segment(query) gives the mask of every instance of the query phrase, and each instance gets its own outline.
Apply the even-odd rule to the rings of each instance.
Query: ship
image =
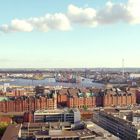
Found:
[[[59,73],[59,75],[58,73],[55,77],[56,82],[69,83],[80,83],[81,81],[80,77],[72,74],[63,74],[63,75]]]

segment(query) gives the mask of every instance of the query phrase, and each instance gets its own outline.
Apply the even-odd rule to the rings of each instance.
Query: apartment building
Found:
[[[95,122],[102,127],[117,136],[124,140],[140,140],[140,113],[136,113],[131,110],[114,110],[110,109],[112,110],[102,110],[95,112],[94,111],[93,118],[94,122]]]

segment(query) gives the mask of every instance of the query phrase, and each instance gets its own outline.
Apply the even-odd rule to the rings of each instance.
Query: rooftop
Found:
[[[95,134],[91,131],[87,129],[83,129],[85,130],[78,130],[72,131],[58,130],[51,130],[42,132],[42,131],[35,132],[35,135],[37,138],[42,137],[48,137],[57,138],[60,137],[58,138],[62,137],[66,137],[64,138],[69,137],[67,138],[71,137],[75,138],[73,137],[95,137]]]
[[[126,125],[126,126],[130,126],[138,130],[139,128],[140,130],[140,124],[139,119],[135,119],[135,120],[134,122],[133,118],[136,117],[140,118],[140,112],[136,112],[135,110],[131,109],[126,109],[122,108],[124,109],[106,109],[99,112],[100,115],[106,116],[113,119],[117,123],[119,122]]]
[[[19,138],[19,133],[21,126],[22,125],[9,125],[6,130],[1,140],[17,140],[18,136]]]
[[[73,109],[63,108],[65,109],[61,109],[49,110],[44,110],[46,109],[42,110],[38,110],[33,113],[36,115],[42,115],[45,114],[43,115],[48,114],[57,114],[68,113],[73,112],[71,113],[76,112],[79,110],[77,109]]]
[[[93,125],[93,127],[89,127],[88,129],[96,133],[97,136],[95,140],[97,139],[101,140],[102,139],[117,140],[118,140],[118,137],[115,136],[101,127],[92,122],[87,122],[87,124],[92,123]]]

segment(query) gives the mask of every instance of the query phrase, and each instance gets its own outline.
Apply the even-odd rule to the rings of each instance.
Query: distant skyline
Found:
[[[77,68],[112,67],[122,67],[122,60],[123,58],[125,67],[140,67],[140,38],[139,40],[140,32],[140,0],[59,0],[55,1],[49,0],[11,0],[13,1],[5,0],[0,0],[0,53],[0,68]]]

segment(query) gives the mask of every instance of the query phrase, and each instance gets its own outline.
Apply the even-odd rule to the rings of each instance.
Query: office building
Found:
[[[63,109],[47,110],[39,110],[34,112],[34,122],[66,122],[75,123],[79,123],[81,121],[81,117],[80,112],[79,110],[75,108],[76,109]]]

